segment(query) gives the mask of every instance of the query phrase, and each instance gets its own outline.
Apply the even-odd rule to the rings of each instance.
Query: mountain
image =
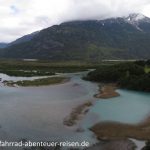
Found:
[[[29,34],[17,39],[16,40],[9,43],[0,43],[0,48],[4,48],[14,45],[22,43],[27,42],[34,38],[39,32],[40,31],[35,31],[37,32],[34,32],[30,34]]]
[[[22,43],[27,42],[34,38],[39,32],[40,31],[35,31],[37,32],[34,32],[30,34],[29,34],[17,39],[14,41],[8,44],[7,47],[10,46]]]
[[[8,46],[6,45],[9,43],[0,43],[0,48],[4,48]]]
[[[150,31],[150,27],[149,26],[150,22],[150,18],[147,17],[142,14],[137,14],[133,13],[135,14],[130,14],[129,16],[124,18],[125,20],[126,21],[137,28],[138,29],[142,31],[146,31],[148,28],[148,31]],[[145,26],[149,25],[148,26],[148,27]]]
[[[0,53],[0,57],[7,58],[21,58],[40,59],[63,60],[77,60],[98,61],[102,59],[146,59],[150,58],[150,18],[144,16],[140,14],[131,14],[126,17],[111,18],[103,20],[96,20],[78,21],[66,22],[59,25],[55,25],[46,29],[40,31],[34,36],[29,40],[20,43],[16,43],[8,47],[1,50]]]

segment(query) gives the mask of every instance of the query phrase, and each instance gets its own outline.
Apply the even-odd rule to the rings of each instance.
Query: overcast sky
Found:
[[[150,17],[150,0],[0,0],[0,42],[9,42],[14,40],[19,37],[30,33],[50,26],[56,24],[58,24],[65,21],[76,20],[97,19],[113,17],[122,16],[135,12],[139,13],[143,13],[145,15]]]

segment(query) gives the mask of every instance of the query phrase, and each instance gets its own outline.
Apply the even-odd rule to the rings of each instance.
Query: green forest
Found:
[[[129,89],[133,90],[144,91],[150,91],[150,60],[146,60],[148,61],[142,61],[130,62],[122,63],[111,65],[102,65],[95,70],[89,73],[85,78],[87,80],[99,82],[108,83],[117,83],[117,85],[121,88]]]

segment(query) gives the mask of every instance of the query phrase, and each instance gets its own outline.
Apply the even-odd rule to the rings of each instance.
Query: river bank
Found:
[[[20,86],[24,87],[37,86],[46,86],[51,85],[62,84],[67,82],[71,79],[70,78],[64,77],[48,77],[46,78],[42,78],[31,80],[27,80],[13,81],[9,81],[5,80],[2,82],[4,85],[5,86],[13,87]]]
[[[90,130],[96,134],[97,139],[102,140],[115,140],[126,139],[131,138],[141,140],[150,140],[150,130],[149,125],[150,127],[150,121],[146,121],[148,122],[132,125],[131,124],[127,124],[116,122],[101,122],[91,127]]]

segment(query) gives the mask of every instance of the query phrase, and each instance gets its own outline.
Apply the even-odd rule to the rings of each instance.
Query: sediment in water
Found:
[[[106,84],[101,87],[100,88],[99,93],[94,95],[94,97],[99,98],[101,98],[106,99],[116,97],[121,95],[117,92],[116,93],[117,85],[115,84]]]

